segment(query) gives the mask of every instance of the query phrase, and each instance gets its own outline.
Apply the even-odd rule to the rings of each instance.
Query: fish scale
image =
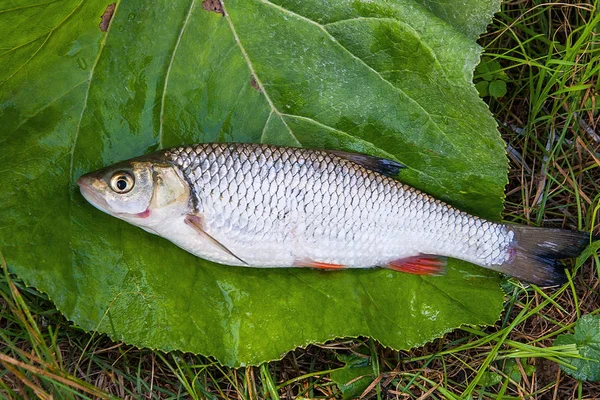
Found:
[[[211,143],[171,148],[122,162],[82,176],[78,180],[82,195],[93,205],[103,211],[165,238],[197,256],[222,264],[257,267],[367,268],[381,266],[400,271],[423,274],[440,274],[445,264],[445,257],[454,257],[544,286],[556,285],[567,281],[560,259],[578,256],[590,240],[589,234],[582,232],[511,225],[488,221],[458,210],[418,190],[393,179],[402,165],[392,161],[370,156],[333,150],[326,151],[264,145]]]
[[[204,216],[210,233],[242,259],[263,266],[290,266],[299,261],[317,258],[322,262],[357,268],[385,264],[397,259],[422,254],[441,254],[452,257],[458,257],[487,266],[498,265],[506,261],[509,255],[507,249],[514,235],[504,225],[480,220],[455,209],[397,181],[361,167],[327,152],[249,144],[245,145],[209,144],[174,148],[164,154],[173,161],[190,184],[197,203],[196,212]],[[254,250],[257,240],[263,241],[263,247],[275,250],[261,255]],[[292,208],[300,211],[294,220],[288,217]],[[253,219],[260,221],[253,227],[245,222]],[[478,225],[479,229],[472,231],[470,227]],[[238,260],[227,260],[238,265]]]

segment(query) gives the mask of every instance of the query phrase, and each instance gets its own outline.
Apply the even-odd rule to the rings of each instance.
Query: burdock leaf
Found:
[[[301,269],[254,269],[217,265],[194,257],[165,240],[97,211],[82,198],[74,181],[85,172],[159,148],[186,143],[218,141],[259,142],[358,151],[399,161],[407,166],[400,179],[463,209],[487,218],[500,218],[507,167],[504,147],[489,111],[470,81],[481,50],[474,41],[499,1],[323,1],[214,0],[117,2],[111,14],[108,2],[67,1],[46,3],[15,1],[0,12],[0,166],[0,248],[12,272],[47,294],[65,316],[84,329],[106,333],[115,340],[165,350],[178,349],[213,356],[227,365],[253,364],[280,357],[294,347],[345,336],[368,335],[398,350],[420,345],[462,324],[493,324],[502,308],[502,294],[496,274],[462,262],[451,262],[446,276],[420,277],[382,269],[330,272]]]

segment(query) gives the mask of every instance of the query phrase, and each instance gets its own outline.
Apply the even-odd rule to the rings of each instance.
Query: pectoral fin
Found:
[[[184,219],[185,224],[193,228],[198,234],[203,236],[207,238],[214,244],[218,247],[225,252],[238,260],[245,265],[249,264],[236,255],[229,249],[224,245],[204,230],[204,226],[202,218],[200,216],[193,214],[187,214]]]

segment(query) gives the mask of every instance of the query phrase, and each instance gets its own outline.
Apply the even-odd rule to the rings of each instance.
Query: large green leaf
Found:
[[[62,312],[79,326],[140,346],[191,351],[211,355],[231,366],[277,358],[292,348],[341,336],[369,335],[394,348],[410,348],[463,324],[489,324],[495,321],[503,305],[498,276],[466,263],[452,262],[447,276],[426,278],[379,269],[328,273],[310,270],[262,270],[217,265],[198,259],[160,238],[95,210],[80,195],[74,181],[84,172],[162,147],[194,142],[246,141],[353,150],[392,158],[407,165],[400,179],[464,209],[489,218],[499,218],[507,165],[504,148],[488,109],[480,100],[470,78],[480,52],[474,40],[499,4],[497,0],[463,2],[418,0],[333,1],[235,0],[225,2],[225,15],[210,10],[209,1],[119,1],[107,33],[97,27],[108,3],[65,1],[47,3],[14,1],[0,10],[0,125],[3,129],[0,138],[0,248],[11,270],[48,295]]]

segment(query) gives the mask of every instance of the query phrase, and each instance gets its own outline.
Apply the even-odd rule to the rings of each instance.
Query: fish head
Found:
[[[175,213],[180,215],[186,212],[190,202],[190,189],[177,168],[167,162],[156,162],[149,158],[140,157],[136,159],[129,160],[89,173],[80,177],[77,182],[84,198],[95,207],[104,212],[138,226],[150,228],[164,221]]]

